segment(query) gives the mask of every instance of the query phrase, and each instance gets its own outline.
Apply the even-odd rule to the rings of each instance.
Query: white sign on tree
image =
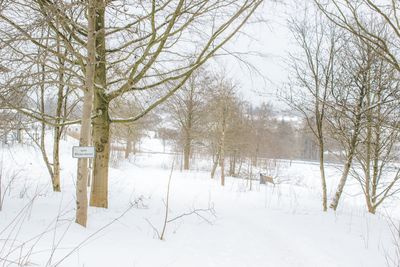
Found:
[[[86,147],[80,146],[74,146],[72,150],[72,157],[75,158],[94,158],[95,156],[95,148],[91,146]]]

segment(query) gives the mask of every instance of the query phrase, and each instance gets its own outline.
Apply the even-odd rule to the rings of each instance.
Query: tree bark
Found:
[[[53,148],[53,180],[52,178],[53,186],[53,190],[57,192],[61,192],[60,171],[60,165],[59,152],[61,135],[61,131],[60,127],[55,127],[54,131]]]
[[[230,176],[235,176],[236,174],[236,167],[237,153],[235,149],[233,152],[233,155],[230,156],[230,160],[229,173]]]
[[[58,126],[54,127],[53,148],[53,191],[61,191],[60,172],[60,160],[59,156],[60,144],[61,135],[64,127]],[[60,125],[62,115],[64,99],[64,60],[60,58],[59,59],[60,66],[59,71],[59,82],[60,82],[57,95],[56,119],[56,123]]]
[[[108,171],[110,147],[110,121],[108,111],[108,103],[101,89],[96,88],[96,92],[94,98],[94,109],[97,113],[97,117],[93,120],[93,142],[95,147],[96,153],[94,161],[93,177],[92,182],[90,204],[92,206],[106,208],[108,207]]]
[[[108,169],[110,148],[110,131],[109,104],[106,94],[106,88],[107,84],[106,79],[106,61],[105,26],[105,4],[104,0],[96,0],[96,21],[95,25],[96,29],[96,59],[94,99],[94,111],[96,112],[96,116],[93,122],[93,142],[96,151],[91,188],[90,205],[91,206],[106,208],[108,207]]]
[[[130,137],[128,135],[126,142],[125,156],[124,154],[125,159],[128,159],[130,154],[132,151],[132,142]]]
[[[329,207],[336,211],[337,208],[339,203],[340,198],[347,180],[348,175],[350,170],[356,147],[359,132],[360,128],[361,113],[360,112],[362,103],[363,102],[359,103],[360,107],[358,113],[356,117],[356,124],[349,148],[349,151],[341,178],[335,194]]]
[[[93,104],[93,98],[94,78],[96,58],[95,37],[96,33],[95,29],[96,17],[96,4],[95,0],[88,0],[88,38],[87,45],[88,61],[86,67],[86,74],[85,72],[86,84],[84,94],[84,101],[79,146],[86,146],[90,145],[91,121],[91,116]],[[76,194],[76,223],[86,227],[87,221],[87,215],[88,203],[87,194],[88,174],[89,176],[88,162],[88,158],[82,158],[78,160]]]
[[[190,137],[187,136],[189,135],[187,132],[186,136],[187,135],[185,139],[184,150],[184,170],[189,170],[190,166],[190,160],[191,146],[191,142]]]
[[[220,156],[220,146],[218,146],[218,150],[216,155],[215,160],[213,164],[213,166],[211,172],[211,178],[213,179],[215,175],[216,169],[218,165]]]
[[[325,172],[324,163],[324,144],[323,144],[320,139],[319,152],[320,156],[319,159],[320,173],[322,189],[322,197],[323,211],[327,211],[327,189]]]
[[[227,108],[225,105],[223,109],[222,127],[221,136],[220,153],[220,157],[221,175],[221,185],[224,186],[225,184],[225,142],[226,118]]]
[[[45,140],[46,130],[46,126],[44,122],[41,122],[40,146],[40,147],[42,155],[44,161],[52,182],[53,191],[58,191],[55,189],[57,189],[54,183],[54,174],[52,166],[50,162],[47,154]],[[45,112],[45,73],[45,66],[43,65],[42,64],[41,69],[43,73],[41,77],[42,81],[40,88],[40,111],[44,116]],[[44,120],[44,117],[41,118]]]
[[[353,133],[350,140],[348,150],[346,162],[344,168],[338,187],[330,205],[330,209],[331,208],[336,211],[342,193],[347,180],[348,175],[351,167],[352,162],[355,152],[357,144],[360,131],[362,115],[362,109],[365,96],[366,92],[365,91],[365,82],[363,79],[363,84],[361,88],[360,94],[357,102],[355,119],[354,124]]]

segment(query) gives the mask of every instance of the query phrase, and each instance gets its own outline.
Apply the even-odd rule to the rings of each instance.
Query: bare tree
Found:
[[[159,120],[152,112],[145,117],[138,121],[130,123],[120,124],[113,124],[111,130],[113,136],[115,141],[119,140],[125,143],[125,153],[124,157],[128,158],[131,153],[135,153],[136,149],[136,144],[139,143],[141,138],[145,135],[145,131],[152,129]],[[110,108],[116,116],[121,117],[128,116],[140,110],[138,103],[132,99],[121,99],[113,102]]]
[[[182,87],[180,91],[170,98],[165,104],[166,109],[175,125],[177,125],[178,131],[180,134],[178,142],[180,143],[183,148],[183,157],[184,161],[183,166],[183,170],[189,170],[190,166],[190,158],[193,150],[192,146],[194,141],[200,139],[205,113],[205,104],[204,100],[210,83],[210,78],[204,70],[199,70],[191,76],[186,84]]]
[[[360,136],[361,141],[357,148],[355,159],[359,166],[354,166],[352,174],[360,182],[365,196],[367,207],[369,212],[374,214],[379,206],[388,198],[394,195],[399,191],[398,182],[400,178],[400,170],[396,169],[394,164],[396,156],[394,150],[394,146],[400,139],[398,124],[399,104],[398,94],[400,89],[395,69],[380,57],[376,57],[373,61],[371,73],[371,86],[367,87],[367,93],[366,100],[368,108],[364,114],[365,126],[361,131]]]
[[[342,174],[336,191],[330,205],[332,209],[336,210],[349,174],[360,138],[360,133],[363,126],[363,115],[368,108],[366,100],[368,89],[371,85],[370,73],[371,71],[372,57],[371,50],[365,49],[362,42],[357,38],[350,37],[346,41],[340,56],[340,70],[337,71],[336,78],[340,80],[333,89],[331,99],[329,102],[330,107],[329,112],[330,114],[326,116],[332,137],[340,143],[344,153],[344,165]]]
[[[378,3],[376,1],[368,0],[355,1],[347,0],[334,0],[330,1],[322,0],[314,0],[319,9],[335,24],[361,39],[371,49],[382,57],[400,72],[400,62],[399,58],[400,42],[400,4],[396,1],[392,0],[382,1]],[[370,27],[370,23],[375,23],[380,26],[382,32],[386,32],[388,38],[384,38]]]
[[[163,3],[152,2],[147,4],[143,3],[140,7],[143,15],[133,14],[125,14],[131,19],[132,23],[106,33],[96,30],[102,33],[97,35],[98,47],[97,53],[101,62],[109,63],[111,67],[109,71],[117,77],[107,82],[107,64],[100,64],[96,74],[96,85],[100,85],[95,91],[94,109],[97,115],[94,121],[93,141],[96,147],[96,158],[94,164],[94,169],[91,199],[91,205],[101,207],[107,207],[108,160],[109,146],[109,123],[125,123],[137,121],[158,105],[163,102],[183,86],[194,72],[219,50],[243,25],[251,16],[262,1],[245,1],[233,3],[226,3],[222,1],[201,1],[195,4],[182,0],[176,3],[169,2]],[[166,85],[171,88],[136,115],[128,118],[112,119],[109,115],[109,102],[130,92],[149,90],[159,90]],[[110,49],[105,48],[105,39],[122,37],[127,34],[135,36],[131,40]],[[190,51],[183,51],[175,50],[184,38],[189,32],[195,41],[194,50]],[[194,26],[203,19],[211,19],[214,23],[211,29],[198,32]],[[105,29],[104,16],[107,7],[103,1],[98,1],[102,14],[97,17],[100,28]],[[116,56],[121,53],[126,55],[127,59],[135,58],[134,63],[126,67],[127,60],[121,61]],[[132,33],[132,29],[139,27],[147,30]],[[216,11],[219,14],[228,14],[218,18],[214,17]],[[163,63],[171,60],[177,63],[173,65]],[[169,18],[166,22],[160,21],[160,17]],[[107,62],[107,55],[112,60]],[[106,88],[110,88],[107,93]]]
[[[217,145],[216,154],[211,172],[211,178],[214,177],[217,166],[220,165],[221,169],[221,185],[225,186],[225,155],[227,148],[227,135],[231,126],[232,128],[232,120],[234,112],[237,106],[237,100],[235,91],[236,89],[236,85],[222,76],[217,78],[218,82],[215,87],[208,104],[209,118],[210,126],[209,124],[210,135],[214,137],[214,142],[210,142]]]
[[[291,53],[289,59],[292,72],[292,81],[290,85],[290,95],[287,97],[286,102],[300,112],[304,118],[309,128],[315,137],[319,152],[319,160],[322,194],[322,201],[323,211],[327,211],[327,192],[324,161],[325,143],[325,133],[324,128],[326,112],[327,107],[326,102],[330,95],[333,85],[334,66],[335,55],[338,49],[338,39],[335,26],[331,25],[325,21],[317,11],[312,14],[306,9],[304,16],[301,20],[294,18],[290,20],[289,25],[291,31],[297,44],[300,48],[301,52],[297,54]],[[311,15],[314,19],[312,21],[308,20]]]

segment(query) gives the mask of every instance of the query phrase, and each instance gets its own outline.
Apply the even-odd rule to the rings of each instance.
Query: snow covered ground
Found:
[[[62,142],[62,193],[52,193],[49,179],[39,151],[32,147],[20,145],[0,150],[0,159],[3,194],[10,178],[15,177],[4,195],[3,209],[0,213],[0,266],[83,266],[87,267],[118,266],[167,266],[236,267],[350,266],[387,266],[386,257],[394,257],[393,237],[384,214],[397,211],[389,206],[385,206],[383,214],[369,215],[365,210],[364,203],[356,183],[349,184],[338,212],[321,213],[318,171],[318,165],[301,162],[281,165],[278,172],[281,183],[275,187],[260,185],[255,181],[250,192],[248,181],[228,177],[225,187],[220,187],[218,178],[211,180],[208,171],[181,172],[177,163],[171,181],[168,219],[173,219],[166,227],[165,240],[160,241],[157,236],[161,232],[165,214],[165,202],[168,179],[173,155],[145,153],[134,156],[111,169],[109,181],[109,209],[90,208],[87,230],[74,223],[76,159],[71,158],[71,150],[76,141]],[[328,169],[328,185],[331,194],[336,185],[338,169],[331,165]],[[144,140],[142,147],[150,146],[147,151],[156,151],[155,146],[162,144],[156,140]],[[194,164],[203,166],[207,164],[199,161]],[[197,170],[205,169],[195,166]]]

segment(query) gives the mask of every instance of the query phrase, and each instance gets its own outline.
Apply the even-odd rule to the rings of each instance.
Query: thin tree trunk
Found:
[[[233,176],[233,160],[234,162],[233,157],[232,153],[229,157],[229,176]]]
[[[368,210],[369,211],[371,212],[372,208],[371,197],[370,193],[371,191],[371,165],[370,167],[371,161],[371,152],[372,132],[372,117],[371,111],[370,109],[367,113],[367,130],[366,143],[367,149],[365,157],[366,157],[365,164],[365,190],[364,195],[365,193],[366,202]],[[370,97],[368,97],[368,106],[370,106]]]
[[[232,176],[236,176],[236,168],[237,156],[237,152],[235,149],[234,154],[233,161],[232,172]]]
[[[339,203],[340,198],[347,180],[347,179],[351,165],[353,155],[350,155],[346,161],[344,169],[341,177],[335,194],[329,207],[336,211],[337,208]]]
[[[191,149],[190,140],[187,139],[185,142],[184,147],[184,165],[183,169],[185,170],[189,170],[190,162],[190,157]]]
[[[87,185],[87,187],[91,187],[91,182],[93,173],[93,169],[94,159],[92,158],[91,157],[88,161],[89,166],[88,167]],[[88,142],[90,146],[93,146],[92,138],[93,132],[93,127],[90,127],[89,141]],[[92,93],[93,95],[93,90]],[[91,97],[93,98],[93,96]],[[91,100],[93,101],[93,99]]]
[[[377,93],[377,98],[376,102],[379,103],[377,107],[377,110],[375,114],[377,114],[377,121],[375,125],[375,139],[373,143],[371,144],[374,146],[373,163],[372,189],[371,191],[372,191],[370,195],[371,199],[371,206],[370,213],[375,214],[376,209],[379,204],[377,202],[377,196],[378,182],[379,178],[378,178],[380,154],[382,152],[381,149],[381,143],[382,145],[381,138],[381,131],[382,133],[381,125],[382,121],[381,114],[381,92],[379,89]]]
[[[53,191],[57,191],[54,189],[56,189],[54,185],[54,176],[53,169],[47,155],[46,146],[45,144],[46,126],[44,122],[44,117],[42,117],[43,121],[41,123],[40,145],[42,156],[49,174],[51,179],[53,190]],[[40,111],[43,116],[45,112],[45,102],[44,98],[45,90],[44,85],[45,87],[45,66],[43,65],[41,66],[42,70],[42,74],[43,73],[41,78],[42,80],[40,88]]]
[[[22,139],[22,130],[21,125],[18,125],[17,134],[17,142],[21,144],[22,144],[23,140]]]
[[[226,119],[226,107],[224,107],[223,116],[222,126],[221,139],[220,157],[221,175],[221,185],[224,186],[225,184],[225,144],[225,137]]]
[[[61,131],[60,127],[55,127],[54,131],[53,146],[53,190],[57,192],[61,192],[60,177],[60,161],[59,156],[60,140],[61,136],[60,131]]]
[[[59,159],[60,141],[63,127],[59,126],[55,126],[54,130],[53,145],[53,191],[61,191],[60,172],[60,157]],[[57,99],[56,118],[56,122],[58,125],[61,121],[64,99],[64,60],[61,58],[59,58],[60,67],[59,70],[59,82],[60,82],[58,90]],[[59,44],[58,47],[59,50]]]
[[[240,162],[237,174],[240,176],[240,174],[243,162],[242,158],[240,158]]]
[[[41,124],[40,144],[40,148],[42,155],[44,161],[49,174],[52,182],[53,191],[55,191],[53,178],[54,176],[53,170],[50,162],[48,158],[46,149],[45,140],[45,130],[46,132],[45,124],[43,121]]]
[[[319,160],[321,181],[322,189],[322,197],[323,211],[327,211],[327,191],[326,180],[324,164],[324,147],[323,142],[322,144],[320,139],[319,151],[320,155]]]
[[[219,162],[220,154],[220,146],[218,146],[218,150],[216,155],[215,160],[213,164],[213,166],[211,172],[211,178],[213,179],[215,175],[216,170]]]
[[[330,209],[331,208],[336,211],[338,206],[341,195],[345,186],[350,169],[355,152],[359,135],[361,124],[361,118],[362,114],[361,112],[363,105],[365,95],[365,91],[362,87],[360,94],[357,105],[356,112],[354,127],[354,131],[350,140],[349,149],[346,161],[344,168],[338,187],[330,205]]]
[[[336,211],[337,208],[339,203],[340,198],[347,180],[347,179],[351,166],[355,151],[359,130],[359,123],[360,118],[358,118],[357,117],[358,123],[357,121],[357,126],[352,137],[351,143],[350,144],[349,153],[347,157],[343,172],[339,183],[335,194],[329,207]],[[356,115],[358,116],[360,117],[360,115]]]
[[[191,141],[192,122],[192,112],[190,108],[189,111],[189,112],[187,120],[188,120],[187,128],[185,130],[184,149],[184,170],[189,170],[190,166],[191,145],[192,139]]]
[[[86,67],[86,84],[84,94],[84,99],[82,119],[80,135],[80,146],[87,146],[90,144],[91,122],[91,116],[93,101],[94,75],[96,59],[95,37],[96,33],[95,29],[96,13],[96,4],[95,0],[88,0],[88,38],[87,45],[88,61]],[[88,176],[89,172],[88,165],[88,158],[82,158],[78,160],[76,193],[76,223],[86,227],[87,221],[87,211],[88,207],[87,190]]]
[[[132,151],[132,142],[129,136],[128,135],[126,142],[125,156],[124,154],[125,159],[128,159],[130,154]]]

